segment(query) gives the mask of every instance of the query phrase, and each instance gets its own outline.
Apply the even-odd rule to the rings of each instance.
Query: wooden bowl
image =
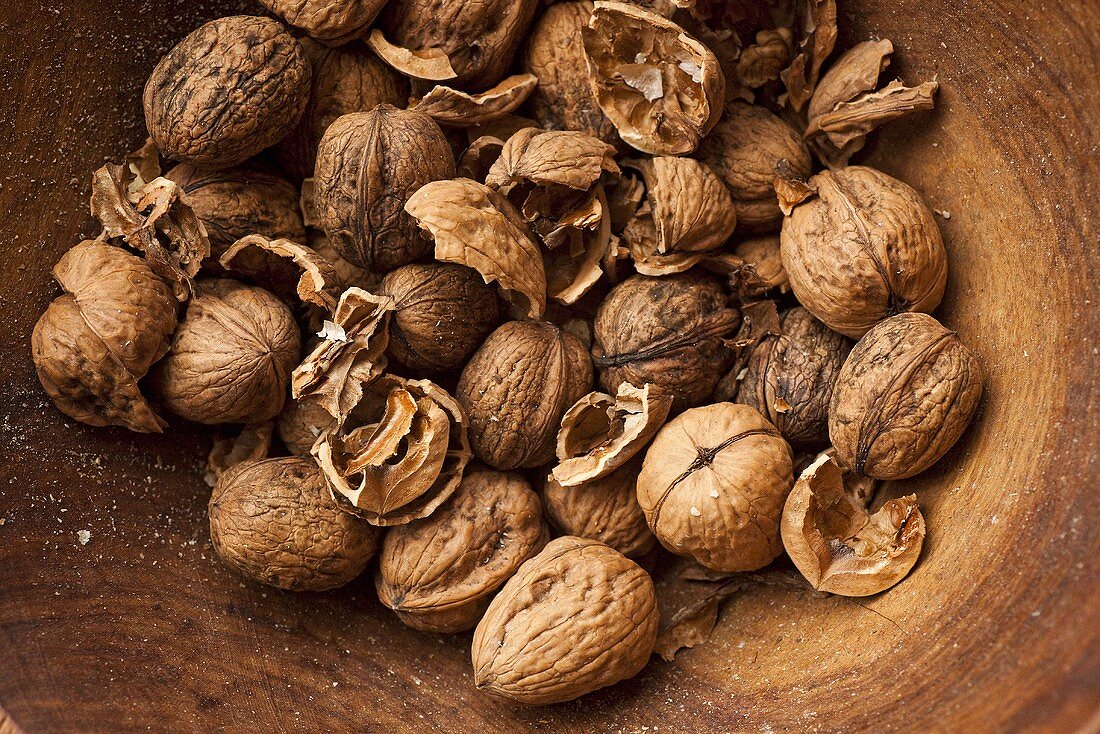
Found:
[[[742,594],[726,606],[712,640],[669,664],[655,660],[639,678],[567,705],[528,710],[489,702],[471,687],[469,636],[421,635],[405,628],[376,602],[368,578],[336,593],[295,595],[244,583],[214,558],[209,542],[201,467],[210,439],[189,428],[154,437],[76,425],[51,407],[35,379],[27,345],[33,324],[57,290],[48,272],[62,252],[95,230],[86,210],[90,171],[143,140],[140,88],[159,56],[202,20],[248,8],[239,2],[105,2],[5,4],[0,9],[0,210],[5,228],[0,260],[0,626],[0,702],[26,732],[159,731],[662,732],[747,731],[1066,731],[1100,726],[1100,495],[1097,466],[1100,425],[1098,243],[1100,239],[1100,78],[1097,74],[1100,6],[1093,2],[842,0],[842,46],[870,37],[889,37],[899,50],[894,70],[912,82],[937,76],[942,86],[936,113],[890,127],[865,158],[916,186],[940,211],[952,269],[941,317],[976,350],[989,373],[982,411],[963,441],[928,473],[898,488],[918,490],[930,533],[923,556],[912,575],[890,592],[868,599],[821,598],[796,590],[763,587]]]

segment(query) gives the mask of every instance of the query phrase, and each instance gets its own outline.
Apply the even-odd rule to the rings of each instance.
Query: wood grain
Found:
[[[937,112],[890,127],[869,150],[869,160],[917,186],[940,211],[952,269],[942,318],[976,349],[990,376],[978,424],[932,472],[895,489],[918,489],[930,534],[914,574],[889,593],[866,600],[820,598],[783,588],[759,588],[730,602],[711,641],[668,664],[655,660],[640,678],[571,704],[530,711],[491,703],[472,689],[468,636],[425,636],[406,629],[375,601],[368,578],[336,593],[292,595],[241,582],[214,559],[207,535],[202,463],[207,441],[193,428],[175,425],[169,438],[74,426],[47,403],[33,374],[27,341],[35,320],[56,291],[48,270],[63,251],[93,230],[86,212],[89,172],[142,140],[140,88],[157,57],[203,19],[249,7],[242,2],[44,2],[0,5],[0,220],[6,224],[0,255],[0,538],[0,701],[25,732],[229,731],[494,732],[953,731],[1095,731],[1100,725],[1100,471],[1100,381],[1097,377],[1100,215],[1100,6],[1093,2],[872,0],[841,2],[844,45],[876,35],[892,38],[899,54],[890,70],[913,82],[937,76],[942,89]],[[82,528],[93,533],[87,546],[77,541]]]

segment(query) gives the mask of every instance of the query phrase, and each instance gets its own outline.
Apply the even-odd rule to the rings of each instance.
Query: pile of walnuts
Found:
[[[532,705],[566,701],[634,675],[649,661],[661,626],[651,571],[662,547],[706,568],[711,577],[762,569],[785,553],[815,590],[853,596],[876,594],[903,579],[919,557],[926,527],[914,495],[876,502],[878,481],[908,478],[932,466],[960,437],[980,401],[983,373],[971,351],[930,315],[944,294],[948,262],[936,219],[917,190],[879,170],[847,163],[878,124],[931,105],[936,84],[879,83],[893,50],[889,41],[862,42],[825,65],[837,38],[834,1],[727,3],[710,0],[614,2],[511,0],[262,0],[275,17],[227,16],[196,29],[158,63],[145,87],[146,147],[94,173],[91,207],[104,232],[70,249],[53,271],[63,289],[33,329],[32,352],[42,385],[60,410],[85,423],[160,433],[167,414],[199,424],[237,427],[217,438],[208,460],[210,535],[220,558],[245,576],[282,589],[319,591],[349,583],[375,560],[378,598],[411,628],[441,632],[472,630],[475,684],[490,694]]]

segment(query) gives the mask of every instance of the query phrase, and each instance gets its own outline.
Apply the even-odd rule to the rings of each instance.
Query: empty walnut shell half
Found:
[[[140,432],[160,432],[165,425],[142,396],[138,383],[152,365],[166,353],[172,332],[176,328],[178,304],[169,285],[153,272],[145,260],[102,241],[84,241],[65,254],[52,272],[67,294],[55,299],[36,323],[31,338],[32,356],[41,385],[59,410],[79,421],[95,426],[118,425]]]
[[[170,411],[186,419],[203,424],[254,423],[272,419],[282,410],[292,370],[300,357],[300,332],[288,307],[269,291],[227,279],[212,279],[198,282],[193,296],[175,334],[169,351],[154,373],[154,386],[159,398]]]
[[[582,35],[598,103],[626,143],[646,153],[673,156],[691,153],[717,122],[723,110],[726,82],[715,54],[673,22],[647,10],[623,2],[596,2],[594,12]]]
[[[867,596],[886,590],[904,578],[918,560],[925,536],[925,522],[913,495],[887,501],[878,511],[869,514],[865,503],[846,491],[841,470],[828,455],[822,455],[802,473],[786,501],[782,519],[782,537],[785,549],[799,570],[815,589],[844,596]]]
[[[798,301],[831,328],[856,340],[884,318],[909,311],[930,313],[940,302],[945,288],[947,272],[946,254],[935,217],[912,187],[877,170],[861,166],[852,166],[836,171],[824,171],[808,180],[808,198],[796,205],[783,223],[781,250],[784,266]]]
[[[724,572],[751,571],[769,564],[782,550],[779,530],[783,506],[794,479],[790,448],[775,428],[750,406],[728,403],[719,403],[686,411],[665,425],[651,444],[637,483],[637,496],[652,531],[669,551],[692,558],[707,568]]]
[[[512,576],[522,563],[539,552],[549,540],[549,532],[542,520],[540,499],[525,479],[516,474],[482,471],[466,475],[453,496],[428,517],[389,530],[382,545],[375,585],[381,602],[395,611],[404,624],[415,629],[437,632],[459,632],[473,628],[481,618],[494,593]]]
[[[840,372],[834,388],[829,413],[829,433],[840,464],[866,476],[884,480],[901,479],[915,475],[931,466],[958,440],[975,413],[982,393],[983,372],[974,355],[957,337],[931,316],[916,313],[898,315],[875,326],[856,344]]]
[[[385,4],[386,0],[259,0],[262,5],[280,17],[288,24],[304,31],[310,36],[326,44],[334,46],[349,43],[367,34],[373,21]]]
[[[284,138],[297,124],[308,102],[311,70],[301,46],[278,21],[263,17],[234,16],[210,21],[190,34],[164,56],[153,71],[144,89],[144,106],[147,128],[158,149],[165,157],[211,168],[225,168],[237,165]]]
[[[648,661],[656,641],[658,616],[655,592],[649,574],[619,552],[599,542],[568,536],[552,540],[543,551],[523,564],[494,599],[473,634],[472,659],[476,687],[491,695],[533,706],[569,701],[638,674]]]
[[[319,468],[311,459],[284,457],[244,462],[229,469],[219,478],[209,503],[210,531],[214,548],[223,561],[245,576],[280,589],[299,591],[323,591],[344,585],[359,575],[366,567],[378,548],[378,530],[367,523],[339,510],[333,500]]]

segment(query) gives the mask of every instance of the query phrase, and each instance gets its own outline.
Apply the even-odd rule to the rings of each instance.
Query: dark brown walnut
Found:
[[[726,115],[701,144],[697,154],[727,186],[733,198],[740,231],[752,233],[777,232],[782,219],[774,188],[777,164],[782,160],[787,161],[797,176],[809,176],[812,170],[812,162],[808,149],[796,130],[764,107],[737,102],[729,106]]]
[[[261,288],[244,285],[234,280],[220,278],[200,281],[173,338],[170,349],[154,373],[155,390],[162,403],[175,414],[192,421],[207,424],[234,423],[255,423],[275,418],[282,409],[292,370],[299,359],[300,334],[291,312],[276,296]]]
[[[615,127],[600,108],[590,83],[587,62],[581,37],[582,29],[586,28],[593,9],[593,3],[588,0],[572,0],[552,5],[545,11],[530,33],[522,60],[523,70],[536,76],[540,82],[530,98],[530,106],[540,127],[550,130],[571,130],[585,133],[610,144],[617,144],[619,140]]]
[[[410,91],[408,81],[359,44],[353,44],[338,48],[330,48],[304,37],[300,42],[312,67],[310,99],[298,125],[275,148],[280,166],[296,182],[313,176],[318,148],[325,132],[332,123],[345,114],[369,111],[381,103],[404,107]]]
[[[522,563],[542,550],[550,538],[539,499],[526,480],[516,474],[481,471],[466,475],[453,496],[430,516],[389,530],[382,545],[375,585],[381,603],[392,609],[408,627],[431,632],[458,632],[472,629],[481,618],[496,591],[513,575]]]
[[[623,2],[598,2],[588,26],[581,31],[598,104],[614,125],[623,141],[646,153],[671,156],[691,153],[717,122],[723,110],[726,82],[714,53],[671,21],[641,8]]]
[[[407,265],[391,272],[383,279],[380,293],[394,299],[394,311],[389,324],[389,353],[394,359],[412,369],[434,372],[459,370],[470,356],[500,321],[501,312],[498,298],[494,290],[484,282],[477,272],[462,266],[445,263]]]
[[[334,424],[335,420],[324,407],[314,400],[297,400],[290,396],[286,401],[275,425],[277,434],[288,451],[294,456],[307,457],[311,456],[311,449],[323,432]]]
[[[599,371],[601,384],[608,391],[615,391],[623,381],[639,386],[649,383],[652,389],[673,396],[673,412],[698,404],[707,398],[734,355],[724,340],[737,329],[740,322],[739,312],[728,305],[726,296],[716,279],[704,273],[690,272],[662,278],[634,276],[617,285],[601,304],[594,323],[595,343],[592,350],[593,360]]]
[[[311,67],[299,43],[276,20],[251,16],[231,16],[209,22],[188,35],[157,64],[145,86],[143,99],[147,129],[164,157],[215,169],[234,167],[282,139],[298,124],[309,99]]]
[[[220,171],[199,169],[189,164],[180,164],[168,171],[164,176],[178,185],[187,198],[188,202],[205,227],[210,241],[211,257],[217,259],[238,239],[255,234],[274,239],[284,238],[301,243],[305,243],[306,231],[298,208],[299,194],[293,185],[276,175],[259,169],[240,167]]]
[[[781,524],[781,532],[785,550],[807,581],[817,590],[850,597],[866,596],[879,593],[898,583],[906,576],[918,560],[925,536],[925,522],[913,495],[890,500],[874,513],[869,513],[866,502],[846,489],[842,469],[827,455],[821,455],[799,478],[786,501]]]
[[[470,418],[470,435],[474,453],[489,465],[504,470],[541,466],[552,460],[555,454],[555,438],[562,416],[568,408],[590,390],[593,378],[591,361],[583,344],[574,336],[549,323],[513,321],[505,324],[492,333],[463,369],[455,395]]]
[[[790,282],[782,263],[780,237],[775,235],[769,235],[742,240],[734,249],[734,254],[742,260],[744,264],[731,274],[731,285],[736,293],[748,297],[757,297],[772,290],[784,295],[790,291]]]
[[[338,509],[315,462],[295,457],[282,457],[242,463],[230,469],[219,479],[209,502],[210,532],[215,550],[224,562],[248,578],[282,589],[296,591],[323,591],[344,585],[359,575],[376,553],[379,532],[369,524]]]
[[[348,43],[366,35],[375,19],[387,0],[259,0],[262,5],[280,17],[288,24],[304,31],[310,36],[326,44],[334,46]]]
[[[982,392],[983,371],[972,352],[960,341],[957,335],[926,314],[910,313],[892,317],[875,326],[857,343],[841,370],[833,392],[829,414],[829,433],[840,464],[862,475],[884,480],[903,479],[919,473],[934,464],[960,437],[976,411]]]
[[[391,0],[382,15],[380,25],[387,38],[398,46],[415,51],[439,49],[446,54],[456,75],[451,85],[477,91],[491,87],[504,77],[539,5],[538,0]]]
[[[912,187],[873,168],[853,166],[836,171],[824,171],[808,180],[808,198],[796,205],[783,224],[781,249],[784,266],[798,301],[829,327],[856,340],[884,318],[907,311],[930,313],[940,302],[946,285],[947,268],[946,255],[935,216]]]
[[[40,382],[58,409],[76,420],[96,426],[117,425],[141,432],[161,432],[165,425],[142,396],[138,383],[152,365],[166,353],[172,332],[176,329],[178,304],[170,287],[140,258],[102,241],[84,241],[65,254],[53,269],[54,277],[67,293],[53,301],[35,325],[31,338],[32,356]]]
[[[599,542],[568,536],[552,540],[541,553],[524,563],[494,599],[473,634],[472,655],[475,687],[493,696],[531,705],[542,705],[568,701],[638,674],[652,654],[658,628],[658,610],[653,584],[648,573],[619,552]]]
[[[592,539],[604,543],[627,556],[635,558],[643,556],[654,547],[656,540],[649,528],[636,496],[636,480],[642,465],[642,455],[637,457],[608,475],[586,481],[578,486],[564,487],[551,475],[546,478],[543,490],[544,507],[551,522],[565,534]]]
[[[446,139],[434,121],[424,114],[383,104],[368,112],[345,114],[325,131],[318,153],[315,180],[315,204],[320,225],[326,232],[333,247],[349,262],[375,272],[386,272],[402,265],[432,257],[432,242],[420,234],[416,222],[403,209],[410,196],[428,182],[453,178],[455,171],[454,158]]]
[[[756,409],[775,426],[787,441],[795,445],[818,444],[828,442],[828,410],[834,384],[852,346],[844,336],[829,329],[802,307],[794,307],[781,316],[782,334],[764,337],[754,348],[736,398],[737,402],[746,404]]]
[[[782,509],[793,482],[791,449],[769,422],[752,407],[730,403],[718,403],[690,410],[667,423],[651,444],[637,483],[637,497],[651,529],[665,547],[676,554],[690,557],[709,569],[726,572],[751,571],[769,564],[782,550],[779,533]]]
[[[631,167],[641,172],[647,188],[647,197],[656,236],[655,242],[657,254],[706,252],[724,244],[733,233],[737,222],[736,206],[726,187],[707,164],[689,158],[671,157],[655,157],[628,163]]]

